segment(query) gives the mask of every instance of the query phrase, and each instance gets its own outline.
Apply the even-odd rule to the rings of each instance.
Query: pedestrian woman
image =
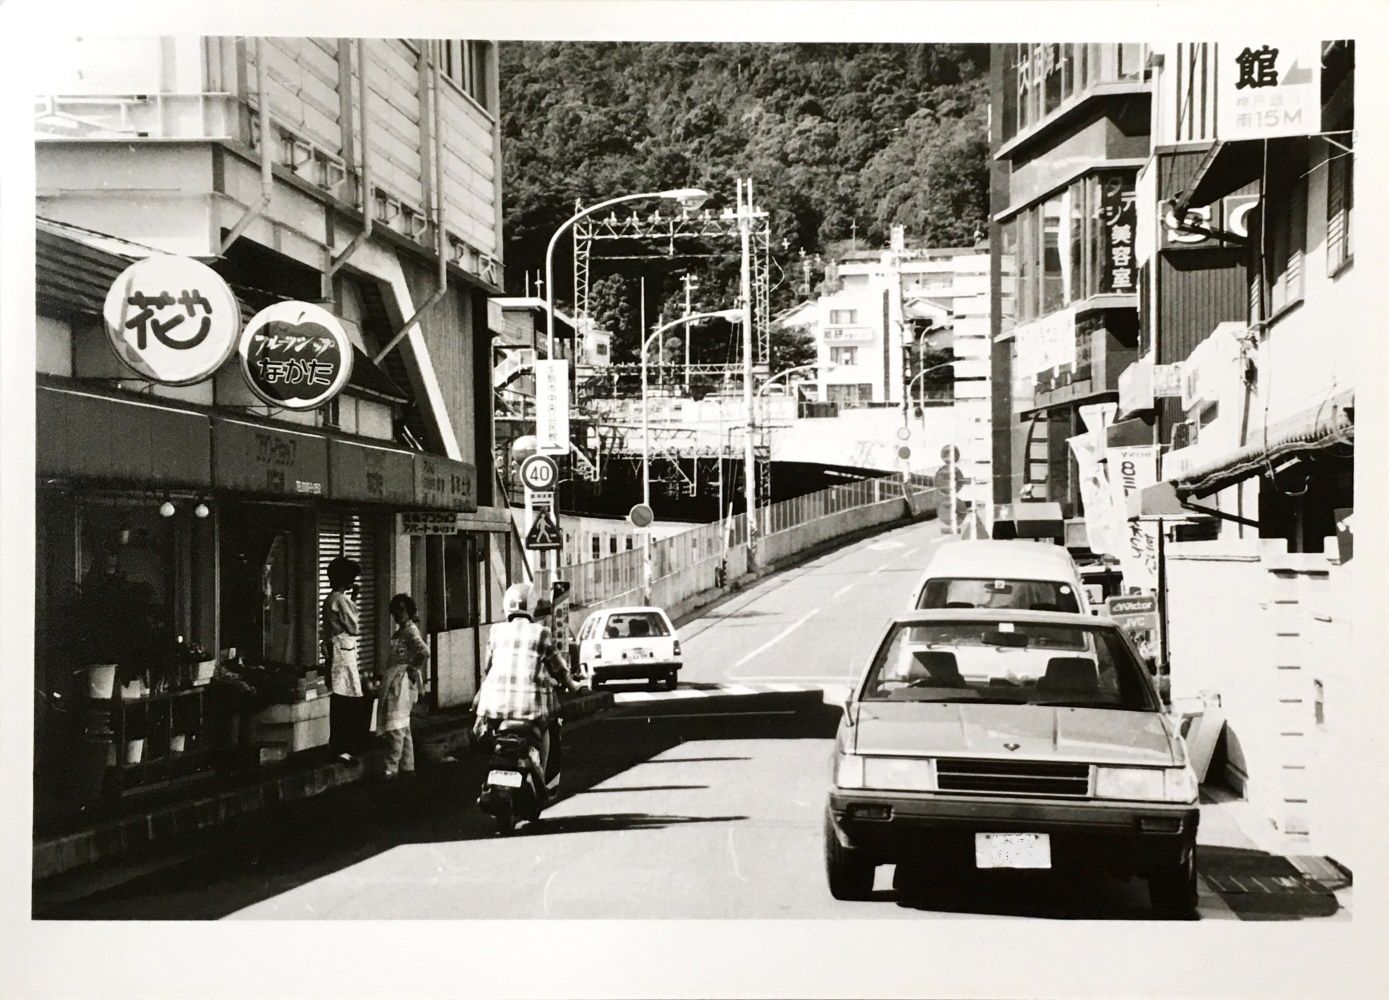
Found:
[[[429,659],[428,647],[419,631],[416,604],[408,594],[400,593],[391,598],[389,610],[396,627],[391,640],[389,661],[384,674],[381,690],[380,725],[388,743],[384,774],[390,778],[401,772],[413,772],[415,768],[413,742],[410,725],[411,709],[419,697],[423,684],[423,670]]]
[[[325,660],[329,666],[332,697],[330,712],[330,737],[332,745],[344,755],[359,751],[367,735],[368,724],[363,722],[362,707],[364,700],[358,665],[359,614],[354,594],[361,567],[354,561],[339,556],[330,562],[327,572],[331,590],[323,602],[321,631]]]

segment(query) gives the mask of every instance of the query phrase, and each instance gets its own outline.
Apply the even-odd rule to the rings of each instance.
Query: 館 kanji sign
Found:
[[[190,385],[213,375],[235,350],[241,317],[235,296],[224,280],[207,266],[189,258],[157,254],[131,264],[117,278],[108,292],[102,310],[109,342],[118,358],[141,378],[166,385]]]
[[[1220,141],[1315,134],[1321,130],[1321,45],[1316,39],[1290,43],[1256,42],[1219,43],[1217,88],[1218,94],[1217,130]]]
[[[288,301],[275,304],[254,315],[241,336],[240,353],[243,373],[251,389],[263,400],[271,405],[294,410],[314,409],[330,401],[347,383],[351,374],[353,356],[351,343],[341,323],[328,311],[312,303]]]

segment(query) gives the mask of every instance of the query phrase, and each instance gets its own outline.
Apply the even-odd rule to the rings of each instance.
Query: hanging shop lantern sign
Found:
[[[211,377],[234,352],[241,321],[237,300],[226,282],[208,266],[190,258],[159,254],[132,263],[116,279],[108,291],[102,312],[108,339],[117,357],[141,378],[167,385],[189,385]]]
[[[350,379],[353,357],[352,345],[341,322],[324,308],[308,302],[286,301],[269,306],[254,316],[241,336],[240,354],[243,373],[251,389],[267,404],[293,410],[310,410],[326,404],[340,392]]]

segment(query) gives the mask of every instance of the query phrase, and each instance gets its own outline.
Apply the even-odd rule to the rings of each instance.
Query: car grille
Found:
[[[1089,791],[1089,766],[1081,763],[1053,763],[1026,761],[951,759],[937,759],[937,790],[944,792],[1075,797],[1086,797]]]

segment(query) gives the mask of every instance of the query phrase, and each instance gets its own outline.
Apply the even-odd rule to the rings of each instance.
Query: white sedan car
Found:
[[[646,679],[653,685],[663,680],[667,690],[675,689],[682,662],[681,644],[673,624],[662,609],[653,607],[626,607],[597,610],[587,617],[577,636],[578,662],[581,674],[588,676],[595,690],[607,679]]]

